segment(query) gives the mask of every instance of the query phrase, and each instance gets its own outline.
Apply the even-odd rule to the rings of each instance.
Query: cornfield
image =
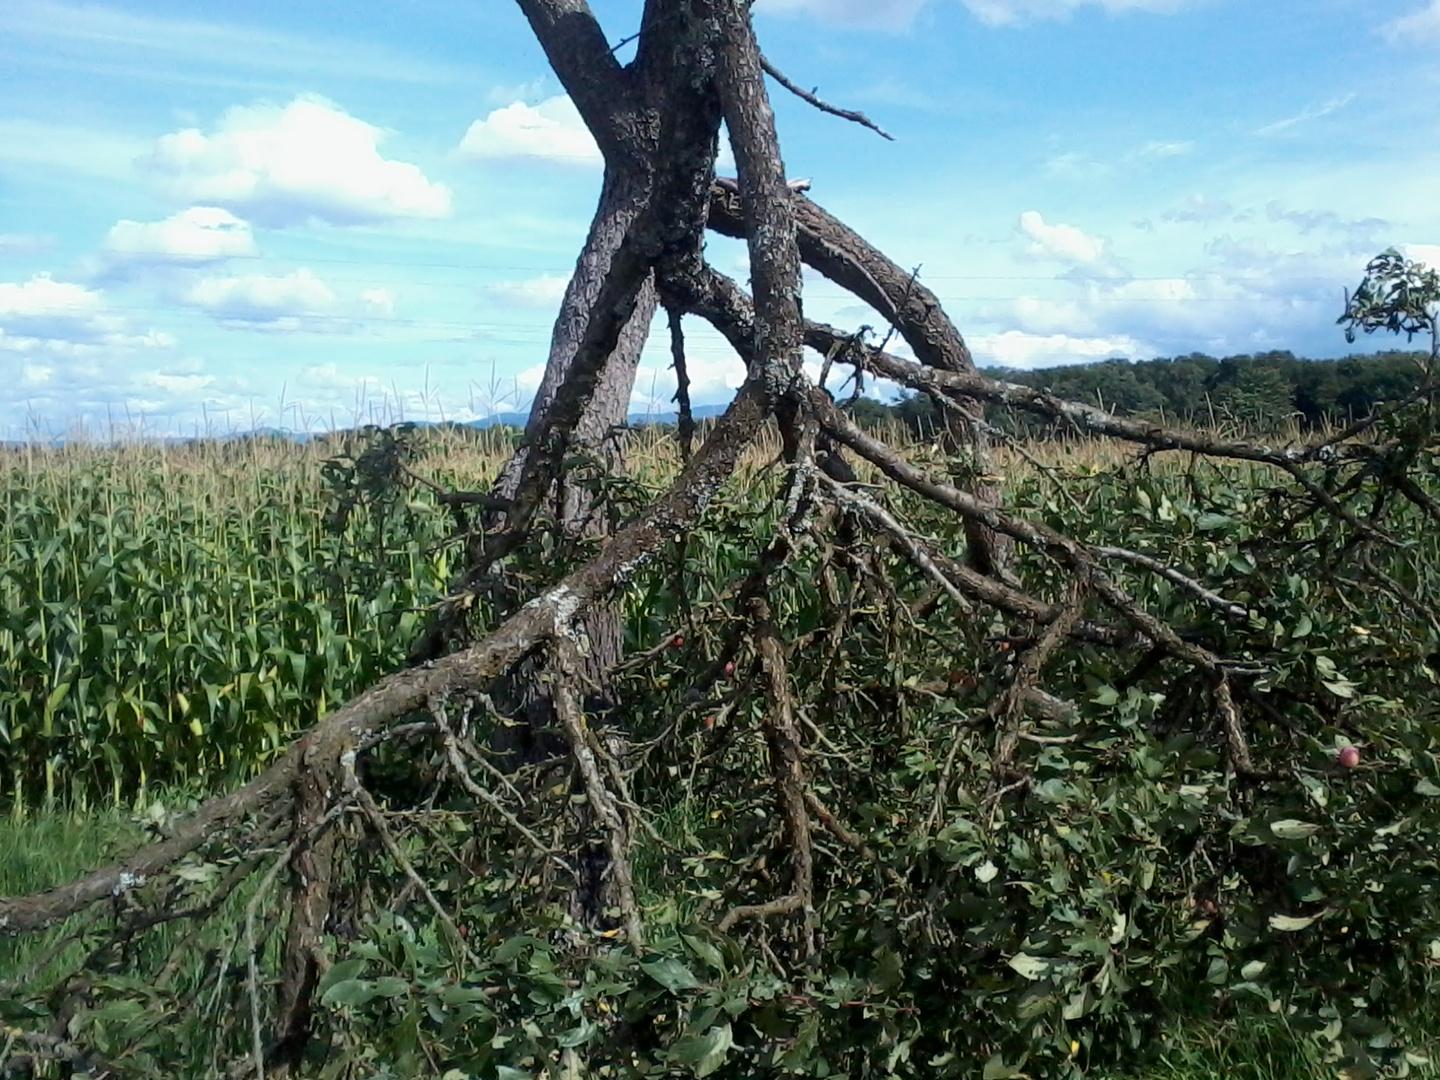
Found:
[[[212,787],[254,772],[321,714],[401,664],[429,607],[443,595],[456,553],[429,489],[414,484],[397,500],[368,502],[336,526],[334,493],[322,482],[327,459],[358,450],[355,441],[239,440],[0,449],[0,799],[17,808],[58,799],[82,806],[97,798],[133,802],[155,783]],[[451,489],[484,489],[511,449],[505,433],[441,429],[424,433],[412,469]],[[1011,482],[1035,481],[1037,470],[1112,465],[1114,452],[1101,444],[1056,444],[1005,457]],[[627,482],[654,491],[680,467],[675,440],[656,428],[630,433]],[[778,456],[778,438],[760,440],[735,482],[746,491]],[[740,550],[711,550],[714,582],[723,582]],[[641,638],[656,631],[637,596],[628,621]]]

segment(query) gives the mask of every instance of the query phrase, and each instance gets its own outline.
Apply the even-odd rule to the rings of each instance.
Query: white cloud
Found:
[[[1349,93],[1340,97],[1331,99],[1318,105],[1310,106],[1291,116],[1263,126],[1253,132],[1257,136],[1265,137],[1278,134],[1296,126],[1327,116],[1345,107],[1355,99],[1355,93]]]
[[[95,289],[39,275],[22,283],[0,282],[0,384],[21,392],[0,396],[0,430],[19,425],[18,430],[27,430],[28,418],[41,417],[53,422],[73,419],[80,388],[112,383],[125,367],[174,348],[175,340],[165,333],[137,330],[124,316],[108,308],[105,296]]]
[[[20,387],[25,388],[34,388],[43,386],[49,382],[56,371],[51,365],[26,362],[21,364],[20,371]]]
[[[568,276],[546,274],[523,281],[501,283],[486,287],[484,291],[511,305],[530,308],[555,308],[561,301],[571,280]]]
[[[1404,244],[1401,249],[1403,254],[1409,259],[1421,263],[1430,268],[1440,270],[1440,244]]]
[[[58,281],[47,274],[39,274],[22,283],[0,282],[0,347],[9,352],[32,352],[56,349],[63,351],[84,347],[108,345],[170,344],[164,335],[136,332],[122,315],[107,308],[104,296],[97,290],[73,283]]]
[[[729,401],[746,377],[743,362],[727,348],[703,349],[692,348],[693,328],[687,323],[687,353],[686,362],[690,399],[695,404],[715,404]],[[675,374],[668,361],[657,355],[653,361],[643,362],[637,371],[629,407],[630,412],[642,415],[662,415],[675,413],[678,407],[674,401],[676,386]],[[812,377],[819,373],[811,370]]]
[[[570,98],[561,94],[531,106],[519,101],[492,111],[483,119],[472,122],[457,148],[457,153],[464,157],[480,160],[540,159],[568,165],[588,168],[603,165],[603,157]]]
[[[1154,140],[1147,143],[1137,151],[1137,156],[1144,158],[1169,158],[1189,155],[1194,149],[1194,143],[1190,141],[1166,141]]]
[[[252,275],[204,278],[193,285],[185,295],[185,301],[226,322],[248,324],[269,329],[318,329],[337,309],[338,301],[334,292],[310,271],[303,268],[283,276]]]
[[[389,318],[393,316],[395,309],[396,298],[392,290],[382,288],[373,288],[362,291],[359,295],[360,306],[366,314],[373,317]]]
[[[1091,362],[1116,357],[1137,358],[1146,352],[1145,347],[1134,338],[1124,335],[1097,337],[1077,337],[1061,333],[1035,334],[1017,330],[1010,330],[995,334],[970,336],[968,341],[979,366],[999,366],[1025,369]]]
[[[132,263],[156,263],[186,266],[198,266],[234,257],[254,256],[257,251],[250,225],[226,210],[217,207],[197,206],[179,212],[160,222],[120,221],[110,229],[102,245],[102,250],[112,261]]]
[[[48,275],[38,275],[23,284],[0,283],[0,321],[6,322],[18,318],[49,317],[57,316],[72,317],[88,316],[100,303],[100,294],[81,285],[56,281]]]
[[[1093,264],[1101,261],[1106,253],[1105,241],[1090,236],[1077,227],[1063,224],[1047,224],[1040,213],[1035,211],[1025,211],[1020,215],[1019,229],[1033,241],[1028,251],[1031,255],[1082,264]]]
[[[1431,0],[1426,6],[1409,14],[1393,20],[1381,27],[1381,33],[1391,44],[1406,44],[1423,45],[1440,41],[1440,0]]]
[[[213,376],[195,373],[177,374],[159,371],[141,373],[136,381],[141,385],[157,389],[173,394],[193,394],[212,385],[215,381]]]
[[[449,215],[452,195],[447,186],[429,181],[417,165],[382,157],[378,149],[385,133],[317,96],[299,96],[283,108],[270,105],[232,108],[210,136],[193,127],[161,137],[145,163],[166,191],[183,201],[229,208],[265,225],[284,226],[317,219],[340,225],[359,224],[402,218],[437,218]]]

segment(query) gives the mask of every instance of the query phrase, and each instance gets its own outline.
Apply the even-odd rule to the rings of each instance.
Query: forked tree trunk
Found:
[[[614,254],[649,196],[646,179],[607,166],[596,212],[555,321],[546,368],[534,398],[522,445],[502,469],[495,493],[508,500],[519,486],[529,445],[543,433],[549,410],[581,344]],[[648,337],[657,302],[653,276],[644,284],[635,310],[623,328],[594,393],[573,432],[572,445],[599,459],[608,475],[624,469],[624,426],[640,357]],[[502,728],[506,743],[498,747],[518,766],[562,754],[564,740],[549,690],[540,682],[538,664],[527,661],[500,687],[500,704],[523,722],[518,728]],[[597,693],[585,704],[594,711],[611,707],[610,673],[623,657],[624,636],[621,612],[615,604],[596,605],[579,621],[578,630],[589,646],[579,655],[581,677]],[[605,909],[615,907],[603,845],[596,843],[575,854],[578,884],[570,899],[570,914],[579,924],[593,927],[604,921]],[[563,531],[574,537],[603,533],[604,514],[596,514],[591,495],[583,486],[564,482],[551,493],[552,509]],[[611,735],[612,753],[624,753]]]

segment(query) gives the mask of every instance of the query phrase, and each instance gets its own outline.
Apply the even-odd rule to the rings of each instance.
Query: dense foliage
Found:
[[[995,377],[1050,391],[1067,400],[1086,402],[1124,414],[1206,426],[1221,426],[1267,432],[1296,427],[1309,431],[1348,424],[1369,414],[1381,404],[1402,399],[1413,389],[1424,353],[1398,351],[1349,356],[1333,360],[1305,360],[1286,350],[1218,358],[1198,353],[1141,361],[1123,359],[1026,371],[998,369],[987,372]],[[921,434],[934,429],[934,405],[923,396],[912,396],[892,406],[865,405],[865,415],[882,418],[896,415]],[[1029,422],[1007,418],[1017,430],[1033,436],[1039,429]]]
[[[628,733],[634,765],[627,790],[650,830],[638,840],[637,883],[651,936],[642,950],[577,936],[553,856],[595,842],[584,819],[561,812],[586,796],[535,765],[480,799],[432,754],[389,745],[366,767],[391,839],[336,874],[346,899],[331,926],[313,1071],[322,1076],[704,1076],[1060,1076],[1151,1053],[1167,1016],[1267,1010],[1362,1072],[1408,1066],[1393,1020],[1413,1013],[1440,958],[1440,722],[1436,702],[1440,537],[1404,506],[1388,522],[1405,544],[1371,553],[1373,578],[1280,495],[1286,482],[1259,465],[1202,466],[1163,456],[1135,461],[1084,443],[1060,449],[1045,472],[1016,464],[1008,503],[1079,537],[1154,552],[1250,612],[1234,621],[1153,575],[1124,576],[1154,612],[1256,671],[1238,697],[1257,771],[1241,777],[1226,765],[1224,723],[1210,686],[1145,650],[1065,648],[1045,660],[1043,686],[1076,708],[1042,720],[997,714],[1028,629],[954,608],[894,549],[816,546],[797,552],[768,588],[771,631],[784,648],[816,800],[838,827],[817,836],[816,900],[806,920],[715,926],[726,909],[774,895],[781,831],[768,769],[767,669],[733,600],[776,538],[775,484],[749,472],[672,558],[649,564],[624,595],[631,662],[611,724]],[[283,650],[310,651],[328,679],[342,679],[361,639],[378,665],[405,645],[405,612],[435,586],[434,551],[393,537],[425,535],[426,492],[356,498],[360,449],[331,467],[331,490],[294,488],[286,512],[256,476],[255,501],[223,516],[171,494],[169,512],[103,516],[87,481],[34,472],[8,504],[7,534],[62,568],[10,630],[12,670],[32,671],[21,632],[42,619],[51,662],[14,684],[7,761],[55,760],[66,779],[86,763],[56,725],[112,747],[99,776],[153,775],[165,755],[192,747],[189,769],[270,752],[265,722],[304,723],[315,704]],[[92,955],[72,1030],[126,1076],[200,1075],[248,1048],[246,955],[262,983],[279,959],[280,922],[253,881],[192,936],[138,926],[127,944]],[[153,697],[207,701],[205,656],[252,658],[279,696],[226,679],[208,713],[105,712],[96,681],[86,697],[58,693],[83,657],[85,676]],[[240,865],[222,847],[184,865],[169,904],[199,904]],[[957,557],[965,545],[957,519],[907,495],[891,507]],[[536,588],[585,554],[546,541],[511,568]],[[453,722],[476,747],[491,744],[509,721],[477,702]],[[1022,549],[1014,571],[1037,594],[1065,594],[1051,561]],[[260,616],[303,636],[323,625],[338,645],[269,642]],[[0,1001],[9,1018],[42,1023],[60,997]],[[156,805],[146,819],[163,836],[168,814]],[[1344,745],[1361,750],[1353,769],[1336,759]],[[118,636],[94,627],[130,618]]]

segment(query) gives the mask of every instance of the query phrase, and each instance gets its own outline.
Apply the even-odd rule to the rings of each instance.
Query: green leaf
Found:
[[[1226,529],[1232,527],[1235,523],[1234,519],[1226,515],[1213,512],[1206,512],[1198,516],[1195,521],[1196,529],[1202,531],[1212,531]]]
[[[377,996],[388,998],[396,998],[408,995],[410,988],[409,980],[389,976],[379,978],[374,981],[374,989]]]
[[[562,1049],[574,1048],[587,1042],[593,1037],[598,1028],[589,1018],[582,1017],[579,1026],[565,1033],[558,1039],[557,1044]]]
[[[355,979],[362,973],[367,963],[365,958],[353,958],[334,963],[322,979],[317,988],[317,992],[322,996],[333,986],[340,982]]]
[[[1001,1055],[997,1054],[988,1059],[982,1070],[982,1080],[1019,1080],[1025,1075],[1017,1069],[1005,1062]]]
[[[690,1066],[695,1077],[704,1077],[716,1071],[725,1061],[729,1050],[734,1045],[731,1025],[726,1023],[712,1027],[703,1035],[686,1037],[677,1041],[671,1049],[668,1056],[670,1061]]]
[[[711,968],[718,971],[723,970],[724,964],[723,956],[718,947],[701,937],[694,935],[681,933],[680,937],[683,943],[702,961]]]
[[[1308,838],[1320,830],[1319,825],[1294,819],[1281,819],[1271,823],[1269,827],[1272,833],[1280,839],[1291,840],[1300,840]]]
[[[1433,797],[1440,796],[1440,787],[1427,778],[1421,778],[1416,784],[1414,788],[1414,792],[1419,795],[1426,797]]]
[[[1095,704],[1106,706],[1113,706],[1119,702],[1121,696],[1114,686],[1104,685],[1096,690],[1091,699]]]
[[[348,979],[333,984],[321,997],[321,1003],[328,1006],[356,1008],[366,1004],[379,995],[373,981],[364,979]]]
[[[653,960],[641,963],[640,967],[649,976],[672,993],[693,989],[699,986],[700,982],[690,970],[677,960],[670,957],[659,957]]]
[[[1024,953],[1019,953],[1007,961],[1008,965],[1024,978],[1031,980],[1038,979],[1049,970],[1050,962],[1044,958],[1032,956]]]
[[[1272,929],[1283,932],[1294,932],[1306,929],[1318,920],[1320,916],[1296,917],[1281,915],[1271,915],[1268,920],[1268,924]]]
[[[44,1011],[17,1000],[7,999],[0,999],[0,1020],[15,1021],[38,1019],[47,1015]]]

